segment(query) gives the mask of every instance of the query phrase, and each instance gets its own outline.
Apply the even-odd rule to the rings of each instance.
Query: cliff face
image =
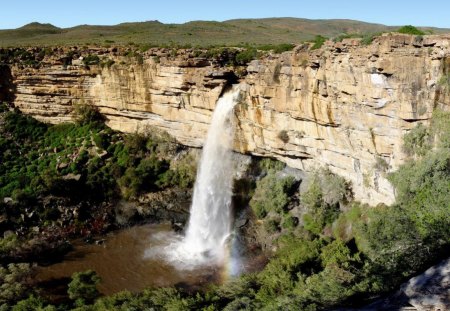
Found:
[[[202,146],[216,101],[230,83],[241,83],[244,97],[235,110],[236,134],[234,148],[238,152],[275,157],[294,167],[309,171],[316,167],[325,166],[352,182],[356,198],[370,204],[391,203],[394,199],[394,191],[385,178],[387,171],[396,169],[405,159],[401,149],[403,135],[419,121],[427,121],[436,107],[450,109],[450,100],[446,78],[450,71],[450,37],[434,36],[417,37],[404,35],[381,36],[370,46],[361,46],[358,41],[348,40],[311,51],[301,46],[292,52],[269,56],[251,62],[242,78],[238,79],[239,73],[210,61],[187,54],[170,57],[165,53],[146,55],[141,61],[108,54],[102,56],[115,60],[113,66],[92,66],[88,69],[75,64],[65,67],[59,62],[51,62],[38,69],[24,68],[16,65],[11,67],[12,79],[15,86],[15,107],[45,122],[57,123],[71,120],[74,104],[87,103],[95,105],[107,116],[109,125],[115,129],[127,132],[142,131],[151,126],[162,128],[178,139],[183,144],[196,147]]]

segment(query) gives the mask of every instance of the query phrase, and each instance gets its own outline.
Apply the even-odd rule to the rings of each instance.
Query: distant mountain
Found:
[[[61,29],[51,24],[47,23],[43,24],[45,23],[32,22],[32,23],[27,24],[17,29],[20,30],[40,30],[44,31],[53,30],[59,30]]]
[[[330,20],[314,20],[298,18],[266,18],[262,19],[235,19],[222,22],[212,21],[193,21],[182,24],[164,24],[158,21],[132,22],[109,26],[87,25],[81,25],[69,28],[59,28],[53,25],[34,22],[17,29],[0,30],[0,46],[60,45],[119,44],[160,45],[186,45],[199,46],[222,45],[297,43],[313,39],[316,35],[320,35],[331,38],[345,34],[358,34],[362,35],[371,33],[395,31],[400,26],[389,26],[358,21],[334,19]],[[446,29],[427,27],[418,27],[424,31],[432,33],[449,33],[450,29]]]

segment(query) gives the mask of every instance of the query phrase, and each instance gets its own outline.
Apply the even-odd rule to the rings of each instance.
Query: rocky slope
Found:
[[[98,55],[104,65],[83,66],[82,61],[74,58],[68,65],[63,50],[55,52],[61,57],[46,57],[37,69],[16,64],[11,66],[11,76],[1,85],[14,85],[7,89],[14,94],[14,106],[40,120],[53,123],[72,120],[74,105],[83,103],[96,105],[106,116],[111,127],[124,132],[145,131],[154,126],[164,129],[186,146],[200,147],[205,137],[216,101],[230,84],[241,83],[244,97],[235,110],[236,133],[234,147],[237,152],[275,157],[293,167],[309,171],[323,165],[352,182],[356,199],[373,204],[394,202],[394,192],[386,177],[386,173],[397,168],[405,159],[401,147],[403,134],[419,122],[426,121],[436,108],[450,109],[448,78],[450,71],[450,36],[431,36],[385,35],[378,38],[370,45],[364,46],[357,40],[348,39],[338,43],[329,42],[319,50],[311,50],[306,46],[299,46],[292,52],[286,52],[280,55],[268,55],[252,62],[245,68],[224,67],[220,62],[198,57],[190,50],[174,52],[166,49],[151,49],[139,57],[122,56],[115,48],[89,51]]]
[[[450,259],[448,259],[426,270],[424,273],[412,278],[401,286],[400,290],[386,298],[375,302],[368,306],[357,310],[362,311],[397,310],[405,311],[409,310],[414,311],[422,311],[449,310],[450,306]]]

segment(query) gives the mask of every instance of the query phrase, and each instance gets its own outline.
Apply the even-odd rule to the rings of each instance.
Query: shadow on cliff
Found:
[[[3,101],[11,103],[14,102],[16,90],[16,87],[14,83],[13,84],[13,79],[10,67],[8,65],[4,64],[0,64],[0,102]]]
[[[234,71],[229,71],[231,72],[226,72],[223,77],[226,81],[226,82],[219,97],[224,96],[222,95],[233,88],[231,87],[235,84],[238,84],[240,81],[239,77],[238,77]]]

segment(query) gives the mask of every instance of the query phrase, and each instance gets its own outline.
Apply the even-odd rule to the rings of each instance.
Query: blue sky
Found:
[[[0,0],[0,29],[16,28],[33,21],[53,24],[60,27],[69,27],[81,24],[110,25],[128,21],[137,21],[158,20],[165,23],[181,23],[193,20],[215,20],[220,21],[236,18],[290,17],[299,17],[315,19],[345,18],[392,25],[403,25],[410,24],[418,26],[432,26],[450,28],[450,0],[408,0],[371,0],[307,0],[189,0],[141,0],[78,0],[74,1],[40,0]]]

